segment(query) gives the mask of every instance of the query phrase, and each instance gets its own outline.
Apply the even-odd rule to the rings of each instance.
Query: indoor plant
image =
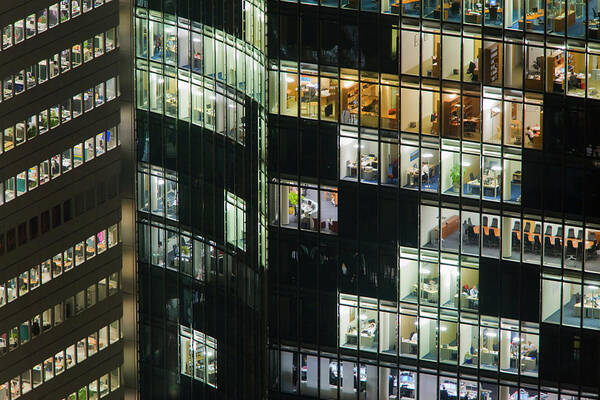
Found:
[[[450,172],[450,176],[452,181],[454,191],[458,191],[459,190],[460,178],[460,166],[456,164],[451,168]]]

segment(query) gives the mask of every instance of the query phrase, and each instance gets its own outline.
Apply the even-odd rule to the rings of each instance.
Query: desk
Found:
[[[402,338],[401,342],[401,346],[400,351],[401,349],[401,354],[412,354],[416,355],[417,353],[417,341],[413,341],[406,339]]]
[[[461,293],[460,296],[460,303],[461,308],[465,309],[465,308],[477,310],[478,308],[478,296],[472,296],[465,293]],[[457,301],[459,297],[458,293],[454,296],[455,297],[455,301]]]
[[[600,319],[600,305],[588,299],[584,299],[583,316],[585,318]],[[579,302],[574,305],[573,315],[577,317],[581,316],[582,309],[581,302]]]
[[[479,355],[481,358],[481,365],[497,365],[498,363],[498,352],[496,351],[485,351],[487,352],[482,351]]]
[[[484,183],[483,188],[484,186],[484,191],[483,195],[485,196],[485,189],[489,189],[493,190],[494,196],[490,196],[493,197],[497,197],[499,191],[500,185],[496,183],[497,184]],[[473,187],[477,187],[480,191],[481,189],[481,184],[479,179],[476,179],[468,182],[467,185],[471,192]]]
[[[374,336],[369,336],[361,333],[360,338],[360,347],[364,349],[365,348],[371,348],[373,347],[375,343]],[[346,333],[346,344],[356,346],[357,344],[357,335],[354,333]]]
[[[428,301],[433,302],[437,302],[437,299],[439,291],[437,285],[424,284],[421,289],[421,298],[427,299]]]
[[[442,239],[444,239],[459,229],[459,217],[455,215],[454,215],[442,222],[441,227],[441,235]]]
[[[528,29],[532,28],[534,21],[538,19],[539,18],[543,18],[544,16],[544,11],[543,9],[541,10],[536,11],[538,12],[527,13],[525,18],[526,20],[526,24],[525,22],[527,29]],[[519,28],[519,29],[523,29],[523,18],[520,18],[518,22]]]
[[[413,6],[417,11],[420,7],[420,0],[402,0],[402,5],[403,11],[407,10],[408,6],[413,5]],[[391,9],[392,13],[396,13],[399,14],[400,12],[400,1],[398,0],[391,5]]]
[[[533,371],[537,370],[537,361],[535,358],[531,357],[523,356],[522,354],[521,359],[521,371]]]
[[[454,346],[444,345],[440,348],[440,358],[443,360],[451,360],[455,361],[458,360],[458,346]]]
[[[566,19],[566,25],[565,22],[565,14],[563,13],[553,18],[549,18],[553,21],[553,28],[554,32],[564,32],[566,28],[575,24],[576,22],[576,15],[575,10],[569,10]]]

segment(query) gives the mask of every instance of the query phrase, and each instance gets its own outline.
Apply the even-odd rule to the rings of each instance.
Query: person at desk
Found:
[[[193,68],[196,69],[201,69],[202,61],[202,57],[198,51],[197,50],[194,54],[193,59]]]
[[[376,325],[375,320],[371,319],[372,320],[369,320],[367,325],[361,332],[361,334],[369,336],[375,336],[376,330]]]
[[[414,331],[410,334],[409,339],[411,342],[415,342],[416,343],[418,339],[418,335],[417,332]]]
[[[478,295],[478,290],[476,285],[475,285],[468,291],[469,296],[473,297],[477,297]]]
[[[522,356],[527,357],[533,358],[537,358],[537,349],[535,345],[530,342],[528,342],[528,343],[522,346]]]
[[[533,130],[530,126],[528,126],[526,127],[527,133],[526,131],[527,136],[529,139],[530,143],[532,143],[534,142],[535,134]]]

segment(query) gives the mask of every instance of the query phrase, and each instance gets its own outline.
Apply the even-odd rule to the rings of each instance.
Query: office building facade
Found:
[[[597,4],[590,2],[489,0],[485,2],[421,0],[281,0],[268,2],[268,53],[269,310],[270,392],[271,398],[380,399],[566,399],[598,399],[599,278],[598,145],[595,120],[599,103]]]
[[[122,318],[123,314],[120,174],[120,138],[118,0],[72,0],[18,1],[7,0],[0,3],[0,23],[2,34],[0,61],[2,88],[0,103],[0,228],[0,399],[33,398],[63,399],[122,398],[121,367],[123,361]]]
[[[135,105],[133,112],[136,160],[136,216],[139,325],[139,398],[265,398],[267,377],[265,300],[266,240],[266,113],[265,2],[261,0],[201,1],[139,1],[133,3],[132,30],[135,39],[132,47]]]

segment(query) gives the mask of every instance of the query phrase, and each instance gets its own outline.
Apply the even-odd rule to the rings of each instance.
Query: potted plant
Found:
[[[289,201],[290,207],[289,211],[290,215],[294,215],[298,204],[298,193],[290,191],[289,194]]]
[[[454,191],[457,192],[459,191],[460,179],[460,166],[456,164],[451,168],[450,172],[450,176],[452,181]]]
[[[53,128],[59,124],[59,119],[57,113],[53,108],[50,112],[50,127]]]

